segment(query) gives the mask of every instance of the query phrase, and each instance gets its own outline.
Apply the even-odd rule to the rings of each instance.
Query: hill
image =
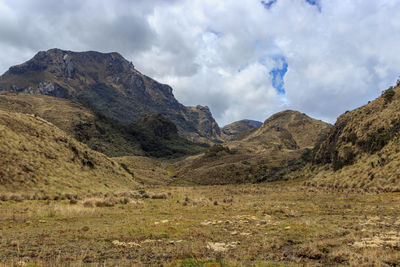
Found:
[[[206,147],[195,144],[181,137],[177,133],[177,128],[172,122],[161,115],[150,115],[142,117],[138,122],[125,125],[106,117],[102,114],[91,109],[77,102],[45,95],[34,95],[22,93],[0,92],[0,110],[32,114],[40,117],[52,123],[81,142],[85,143],[91,148],[112,157],[119,156],[130,156],[134,155],[167,158],[178,158],[187,155],[200,153],[206,149]],[[162,135],[158,134],[160,132],[164,133]]]
[[[327,132],[330,127],[327,123],[311,118],[305,114],[296,111],[288,110],[283,111],[273,115],[266,120],[261,127],[241,140],[244,142],[250,142],[267,143],[273,145],[282,146],[288,149],[305,148],[313,148],[316,140],[326,132]]]
[[[310,150],[321,136],[323,136],[329,129],[331,125],[311,118],[304,114],[294,111],[284,111],[271,116],[263,124],[263,125],[243,138],[239,140],[228,142],[223,145],[217,145],[212,147],[204,154],[191,157],[175,164],[174,169],[175,175],[178,180],[190,181],[196,184],[224,184],[250,182],[258,182],[280,180],[286,179],[286,174],[303,167],[305,163],[304,157],[308,155]]]
[[[399,171],[400,163],[400,82],[395,86],[385,91],[375,100],[361,107],[343,114],[338,118],[334,126],[325,138],[320,141],[314,149],[313,166],[322,166],[304,175],[310,175],[315,177],[309,184],[324,186],[332,186],[338,188],[354,188],[370,190],[400,191],[400,175]]]
[[[244,136],[250,133],[250,131],[255,129],[261,126],[262,122],[251,120],[250,120],[244,119],[246,120],[242,120],[234,122],[225,126],[221,129],[222,131],[222,136],[225,141],[231,141],[242,138]]]
[[[136,122],[140,117],[150,114],[159,113],[166,117],[176,124],[180,134],[195,142],[218,142],[220,138],[220,129],[207,107],[198,106],[194,107],[187,107],[181,104],[175,99],[170,86],[162,84],[142,74],[134,68],[133,64],[125,59],[119,53],[101,53],[92,51],[86,52],[74,52],[57,49],[37,53],[32,59],[20,65],[10,67],[8,71],[0,77],[0,90],[37,94],[41,94],[76,100],[100,112],[113,119],[125,124]]]
[[[110,191],[132,189],[138,186],[133,176],[129,173],[116,162],[80,143],[52,124],[38,117],[17,113],[0,111],[0,191],[7,192],[40,192],[45,194],[80,193],[108,192]]]

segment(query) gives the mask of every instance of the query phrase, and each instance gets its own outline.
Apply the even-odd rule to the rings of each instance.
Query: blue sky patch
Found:
[[[271,78],[272,82],[272,86],[275,88],[279,95],[284,95],[286,92],[284,86],[284,77],[287,72],[288,68],[288,64],[285,59],[282,55],[282,57],[275,58],[274,60],[278,66],[270,71],[269,74]]]
[[[261,4],[267,9],[269,9],[278,1],[276,0],[261,0]],[[321,11],[320,0],[306,0],[304,1],[313,6],[316,6],[321,13]]]
[[[321,13],[321,7],[319,2],[321,1],[319,0],[304,0],[311,5],[316,6]]]
[[[272,6],[274,4],[278,1],[276,0],[262,0],[261,3],[265,8],[270,9]]]

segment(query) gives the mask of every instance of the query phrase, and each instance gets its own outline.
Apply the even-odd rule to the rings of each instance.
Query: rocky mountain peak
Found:
[[[107,116],[126,124],[135,122],[144,115],[158,113],[162,114],[176,124],[180,134],[195,142],[213,142],[221,139],[219,126],[214,120],[208,107],[198,106],[194,108],[186,107],[178,102],[175,98],[171,87],[160,83],[144,75],[135,69],[133,64],[118,53],[102,53],[93,51],[81,52],[68,51],[55,48],[37,53],[32,59],[24,63],[10,68],[4,75],[0,76],[0,90],[55,96],[75,100],[103,113]]]

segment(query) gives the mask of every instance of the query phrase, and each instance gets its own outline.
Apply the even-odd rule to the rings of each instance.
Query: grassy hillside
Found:
[[[160,116],[148,116],[136,124],[124,125],[86,107],[80,103],[64,99],[49,96],[7,92],[0,92],[0,110],[34,114],[47,120],[77,139],[77,140],[86,144],[91,148],[112,157],[117,156],[127,156],[132,155],[147,156],[167,158],[178,158],[187,155],[200,153],[206,149],[206,147],[192,143],[181,137],[177,133],[176,126],[168,120]],[[157,135],[156,131],[164,131],[165,135]],[[146,124],[142,123],[145,119],[149,122]]]
[[[305,162],[304,158],[309,152],[310,147],[331,127],[329,124],[313,119],[301,113],[293,111],[285,111],[274,115],[267,119],[262,126],[242,139],[211,147],[205,154],[191,157],[179,162],[174,165],[174,173],[178,180],[190,181],[199,184],[222,184],[271,181],[287,179],[287,174],[304,166]]]
[[[313,148],[316,141],[330,129],[330,125],[322,121],[311,118],[305,114],[296,111],[286,110],[275,114],[270,117],[264,122],[262,126],[252,133],[241,140],[243,142],[253,142],[273,144],[279,146],[283,146],[289,149],[302,148]]]
[[[79,192],[87,193],[100,191],[104,192],[131,188],[135,188],[138,184],[132,175],[125,170],[116,162],[78,142],[50,123],[38,117],[16,113],[0,111],[0,190],[4,192],[40,192],[48,194]]]
[[[170,176],[170,172],[168,172],[168,168],[169,164],[167,161],[154,159],[153,158],[138,156],[125,156],[123,157],[117,157],[112,159],[119,163],[125,170],[126,170],[130,173],[133,173],[136,181],[145,186],[165,186],[170,184],[173,182],[173,178]]]
[[[333,186],[337,188],[350,188],[370,190],[400,191],[400,88],[398,83],[396,87],[384,91],[380,97],[364,106],[341,115],[328,135],[316,146],[313,157],[314,165],[308,169],[317,168],[307,175],[316,176],[309,184],[324,186]]]

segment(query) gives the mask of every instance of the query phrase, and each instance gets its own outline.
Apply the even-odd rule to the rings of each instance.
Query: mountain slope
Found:
[[[325,139],[321,140],[314,150],[313,160],[314,166],[324,166],[311,173],[305,173],[315,177],[310,184],[317,184],[323,186],[332,186],[338,188],[361,188],[367,190],[380,190],[393,191],[400,190],[400,82],[396,86],[384,91],[380,97],[366,105],[341,115]]]
[[[244,142],[257,142],[264,143],[268,142],[273,144],[282,145],[289,149],[296,148],[312,148],[319,137],[323,135],[331,127],[327,123],[311,118],[304,114],[296,111],[288,110],[283,111],[273,115],[264,122],[262,126],[242,140]]]
[[[104,192],[134,188],[138,185],[130,173],[126,172],[120,165],[102,154],[92,150],[72,138],[55,126],[41,118],[19,113],[0,111],[0,191],[11,192],[35,191],[50,194],[73,192],[89,193],[94,192]]]
[[[110,120],[100,113],[92,110],[79,103],[64,99],[42,95],[35,95],[20,93],[0,92],[0,110],[24,113],[30,114],[34,114],[52,123],[81,142],[87,144],[90,148],[103,153],[109,156],[122,156],[137,155],[170,158],[175,158],[183,156],[203,152],[206,148],[190,142],[183,138],[178,136],[176,127],[171,121],[160,115],[149,115],[142,118],[135,124],[122,125],[116,121]],[[163,132],[162,137],[154,131]],[[144,120],[148,121],[146,125],[140,122]]]
[[[262,122],[251,120],[244,119],[246,120],[242,120],[234,122],[225,126],[221,129],[222,131],[222,136],[225,141],[231,141],[242,138],[244,136],[248,134],[253,130],[261,126]]]
[[[132,64],[117,53],[79,52],[64,51],[59,49],[52,49],[45,52],[40,52],[30,60],[20,65],[11,67],[5,74],[0,77],[0,90],[46,95],[77,100],[109,117],[126,124],[134,122],[144,115],[158,113],[164,115],[176,124],[180,133],[194,141],[219,141],[220,130],[207,107],[186,107],[178,102],[173,96],[172,88],[167,85],[161,84],[137,71]]]
[[[175,175],[178,179],[192,182],[198,184],[221,184],[270,181],[286,179],[286,174],[304,166],[305,162],[303,156],[331,126],[328,124],[311,118],[301,113],[294,111],[284,111],[271,116],[265,121],[261,127],[252,132],[242,139],[225,143],[224,146],[219,145],[211,147],[205,154],[191,157],[175,164]]]

